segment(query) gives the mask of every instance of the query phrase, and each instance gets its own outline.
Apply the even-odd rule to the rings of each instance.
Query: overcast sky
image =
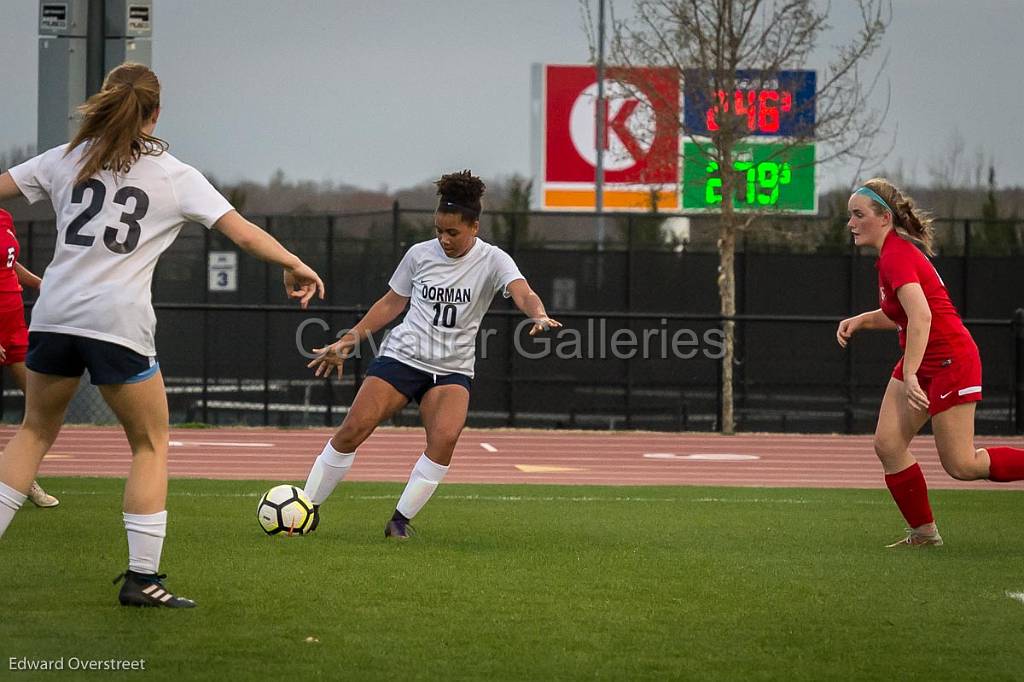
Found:
[[[223,181],[266,180],[279,167],[292,179],[329,180],[371,188],[400,188],[434,178],[441,172],[468,166],[486,177],[530,172],[530,63],[586,63],[588,50],[577,0],[287,0],[154,0],[154,66],[163,84],[163,111],[158,131],[178,157]],[[887,128],[897,133],[895,148],[885,165],[927,183],[929,167],[940,160],[958,130],[972,163],[978,153],[994,159],[1000,186],[1024,185],[1024,103],[1019,48],[1024,36],[1024,0],[897,0],[894,19],[885,41],[889,56],[882,83],[893,93]],[[0,0],[0,153],[35,142],[37,106],[37,0]],[[849,1],[834,0],[832,45],[854,29]],[[819,185],[851,184],[850,169],[832,169],[820,174]]]

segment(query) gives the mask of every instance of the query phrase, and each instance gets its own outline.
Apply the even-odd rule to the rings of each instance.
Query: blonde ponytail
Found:
[[[104,169],[119,174],[125,174],[142,155],[157,155],[167,150],[169,146],[165,141],[145,133],[141,130],[153,117],[160,105],[160,84],[155,74],[147,67],[141,64],[125,63],[111,71],[107,76],[101,90],[86,101],[79,109],[82,119],[80,128],[67,147],[69,152],[85,142],[90,142],[75,181],[80,183]]]

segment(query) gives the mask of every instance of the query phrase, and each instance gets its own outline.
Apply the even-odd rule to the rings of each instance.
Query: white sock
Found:
[[[17,512],[27,499],[27,496],[5,484],[0,481],[0,536],[1,538]]]
[[[342,453],[335,450],[329,440],[322,451],[313,464],[304,487],[304,491],[314,505],[320,505],[325,501],[344,478],[353,464],[355,453]]]
[[[166,534],[167,510],[146,515],[123,513],[124,524],[127,535],[129,551],[129,569],[135,572],[147,574],[154,574],[158,572],[164,538]]]
[[[430,498],[448,471],[449,467],[435,463],[427,457],[424,452],[418,460],[411,473],[408,483],[401,496],[396,507],[397,511],[408,519],[412,519],[422,508]]]

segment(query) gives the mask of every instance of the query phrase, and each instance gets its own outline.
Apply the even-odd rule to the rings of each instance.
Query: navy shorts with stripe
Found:
[[[151,358],[140,354],[124,346],[109,342],[75,335],[50,332],[30,332],[26,367],[36,373],[72,377],[81,377],[85,369],[89,371],[91,383],[95,385],[126,384],[142,382],[156,374],[160,367],[155,356]]]
[[[433,374],[417,369],[390,357],[379,356],[370,363],[365,376],[374,376],[387,382],[411,401],[419,403],[428,390],[437,386],[452,385],[459,385],[464,387],[467,391],[471,391],[472,380],[469,376],[457,373],[445,374]]]

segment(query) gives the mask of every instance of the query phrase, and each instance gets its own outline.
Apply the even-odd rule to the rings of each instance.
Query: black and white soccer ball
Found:
[[[313,505],[302,489],[291,485],[283,484],[274,487],[261,496],[257,509],[257,515],[260,526],[269,535],[302,535],[308,533],[314,517]]]

